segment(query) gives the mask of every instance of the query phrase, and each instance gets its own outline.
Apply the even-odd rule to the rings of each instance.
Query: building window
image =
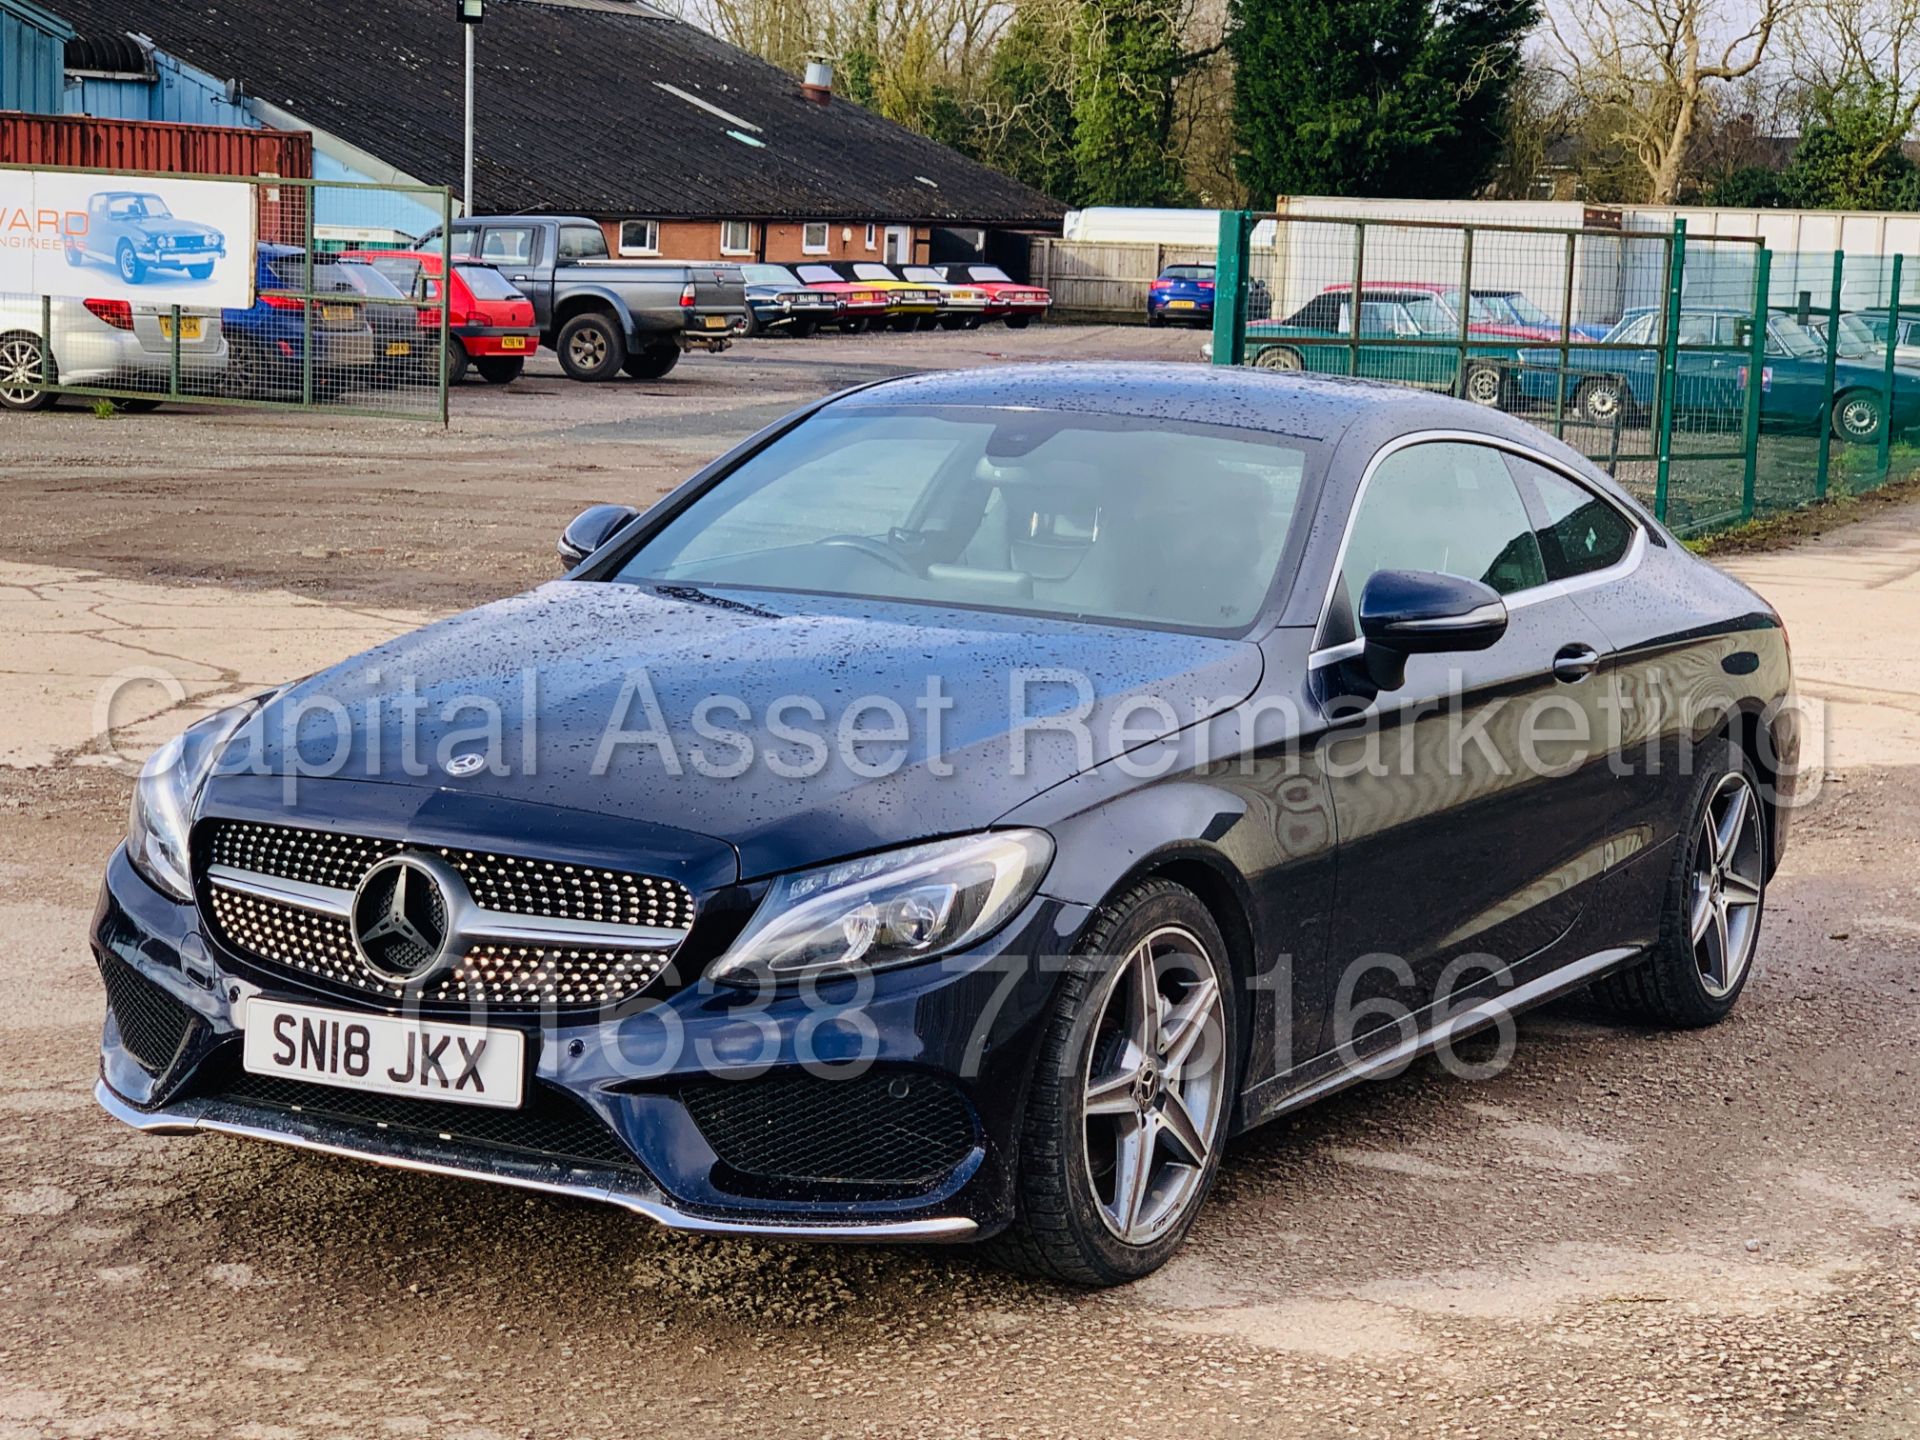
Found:
[[[804,254],[826,254],[829,249],[829,226],[823,222],[814,222],[803,225],[802,248]]]
[[[877,243],[877,225],[871,222],[866,225],[864,239],[865,249],[869,251],[876,249]]]
[[[730,220],[721,223],[720,246],[723,255],[749,255],[753,253],[753,228],[750,222]]]
[[[622,255],[657,255],[659,251],[659,221],[651,219],[622,221],[620,229],[620,251]]]

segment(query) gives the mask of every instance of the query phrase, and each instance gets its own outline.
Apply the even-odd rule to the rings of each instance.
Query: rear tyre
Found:
[[[1633,1022],[1673,1028],[1695,1028],[1717,1023],[1731,1011],[1750,975],[1764,910],[1769,840],[1755,773],[1744,752],[1722,738],[1703,751],[1689,798],[1688,819],[1671,865],[1657,943],[1632,967],[1596,983],[1591,990],[1608,1007]]]
[[[1501,408],[1506,398],[1506,377],[1499,366],[1482,363],[1469,365],[1465,373],[1462,388],[1462,395],[1472,403],[1490,408]]]
[[[22,413],[46,410],[56,403],[57,395],[39,388],[42,381],[39,337],[31,333],[17,332],[0,336],[0,408]]]
[[[1607,426],[1624,423],[1629,412],[1628,399],[1623,383],[1616,377],[1601,376],[1583,380],[1574,394],[1574,409],[1581,419],[1591,424]]]
[[[1149,328],[1160,328],[1165,322],[1163,316],[1149,311],[1147,316],[1146,323]]]
[[[447,343],[445,362],[447,384],[451,387],[461,385],[466,380],[472,359],[458,338],[450,338]]]
[[[495,385],[509,384],[519,379],[524,371],[524,357],[483,357],[474,361],[474,366],[485,381]]]
[[[157,399],[145,398],[120,398],[113,402],[116,409],[124,414],[142,414],[151,413],[158,410],[163,402]]]
[[[673,370],[682,355],[678,344],[668,342],[651,344],[634,354],[624,362],[623,368],[630,377],[641,380],[655,380],[663,377]]]
[[[1045,1024],[1023,1123],[1014,1189],[1015,1216],[1010,1228],[989,1242],[991,1255],[1009,1268],[1069,1283],[1104,1287],[1140,1278],[1163,1265],[1183,1240],[1213,1181],[1226,1131],[1237,1066],[1235,995],[1220,928],[1195,894],[1170,880],[1146,879],[1097,912],[1066,970]]]
[[[563,325],[556,339],[557,356],[568,376],[577,381],[592,383],[609,380],[624,367],[628,357],[624,338],[614,320],[603,314],[590,312],[575,316]]]
[[[907,333],[915,331],[919,328],[921,316],[897,316],[890,319],[888,323],[890,328],[897,333]]]
[[[940,329],[948,331],[956,331],[962,328],[966,323],[966,317],[960,316],[944,316],[938,318],[937,324]]]
[[[1260,350],[1254,361],[1255,367],[1288,372],[1298,372],[1304,368],[1302,357],[1298,351],[1284,346],[1270,346]]]
[[[765,333],[765,327],[754,310],[749,306],[746,311],[744,320],[743,335],[748,338],[756,338]]]
[[[1033,317],[1025,315],[1008,316],[1005,322],[1008,328],[1017,330],[1027,328],[1032,322]]]
[[[813,319],[796,319],[791,323],[788,333],[795,338],[807,338],[813,335],[818,327],[818,322]]]
[[[1877,442],[1884,419],[1882,398],[1876,393],[1871,391],[1853,391],[1841,395],[1835,400],[1832,411],[1832,425],[1835,436],[1850,443],[1869,444]]]

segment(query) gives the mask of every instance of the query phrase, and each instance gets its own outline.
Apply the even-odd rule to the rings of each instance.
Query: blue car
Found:
[[[597,505],[562,533],[563,578],[423,628],[193,724],[145,766],[89,934],[108,998],[96,1100],[142,1131],[223,1134],[614,1205],[680,1230],[792,1240],[989,1241],[1003,1262],[1061,1282],[1114,1285],[1164,1264],[1204,1204],[1231,1136],[1589,985],[1641,1023],[1702,1028],[1729,1014],[1754,968],[1767,886],[1784,847],[1798,752],[1786,637],[1766,601],[1683,548],[1579,454],[1517,418],[1451,398],[1362,383],[1185,365],[1046,365],[936,372],[869,383],[804,408],[708,466],[649,510]],[[315,1187],[252,1166],[221,1193],[271,1184],[275,1233]]]
[[[1920,374],[1897,370],[1890,411],[1880,359],[1838,358],[1831,398],[1826,389],[1825,342],[1786,312],[1768,315],[1760,389],[1759,425],[1771,432],[1817,433],[1824,422],[1839,439],[1875,444],[1885,423],[1900,435],[1920,424]],[[1570,350],[1562,371],[1560,350],[1529,347],[1519,351],[1518,397],[1537,406],[1553,406],[1560,395],[1568,413],[1587,423],[1605,426],[1649,423],[1655,403],[1662,342],[1659,311],[1645,307],[1628,310],[1603,340],[1603,347]],[[1736,428],[1745,412],[1752,320],[1748,311],[1722,307],[1684,306],[1679,314],[1675,414],[1695,425]]]
[[[90,196],[87,211],[88,223],[84,235],[67,234],[64,241],[65,260],[73,267],[90,262],[112,265],[126,284],[143,284],[150,269],[166,269],[181,272],[194,281],[210,278],[215,262],[226,255],[223,233],[212,225],[176,218],[158,194],[138,191],[106,191]]]
[[[299,296],[308,289],[308,273],[304,249],[279,243],[258,245],[255,304],[245,309],[223,309],[222,326],[230,351],[225,393],[240,398],[285,398],[303,393],[308,328],[307,302]],[[325,399],[372,382],[382,356],[363,295],[353,273],[336,261],[317,258],[312,268],[313,313],[311,319],[314,394]],[[393,315],[403,315],[410,335],[414,312],[394,309]]]
[[[832,294],[809,287],[787,267],[769,264],[746,264],[741,267],[746,287],[746,301],[748,310],[747,333],[753,335],[777,332],[799,337],[810,335],[822,325],[834,320],[840,311],[840,300]]]
[[[1211,325],[1214,307],[1215,266],[1211,264],[1176,264],[1166,266],[1150,285],[1146,312],[1147,324],[1153,327],[1175,322]]]

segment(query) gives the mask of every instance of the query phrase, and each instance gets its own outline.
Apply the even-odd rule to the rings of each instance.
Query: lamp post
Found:
[[[464,72],[464,130],[463,199],[464,213],[470,216],[475,213],[474,194],[474,98],[475,32],[484,19],[484,0],[456,0],[457,15],[464,34],[465,65]]]

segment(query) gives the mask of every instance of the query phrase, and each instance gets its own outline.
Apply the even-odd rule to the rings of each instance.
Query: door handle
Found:
[[[1565,683],[1577,683],[1587,678],[1599,667],[1601,656],[1592,646],[1576,643],[1564,646],[1557,653],[1553,661],[1552,669],[1555,679]]]

